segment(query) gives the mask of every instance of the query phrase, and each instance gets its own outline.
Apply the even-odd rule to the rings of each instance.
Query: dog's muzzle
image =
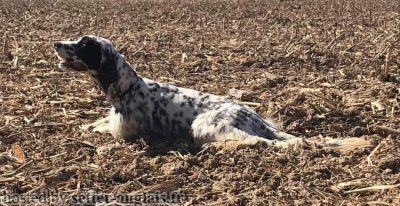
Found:
[[[53,44],[53,48],[55,49],[57,55],[61,61],[59,62],[58,67],[64,70],[84,71],[88,70],[87,69],[87,67],[82,60],[76,58],[78,57],[74,56],[69,56],[67,52],[64,44],[60,42],[56,42]]]

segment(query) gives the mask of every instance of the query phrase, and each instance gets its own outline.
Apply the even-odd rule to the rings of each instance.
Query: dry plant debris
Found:
[[[0,99],[0,194],[11,193],[21,194],[32,193],[46,189],[56,189],[70,195],[86,191],[109,193],[130,193],[159,190],[169,191],[178,189],[188,194],[187,205],[311,205],[400,205],[400,161],[400,4],[399,0],[353,1],[301,0],[297,1],[281,0],[266,1],[258,0],[203,0],[199,1],[161,0],[138,1],[74,0],[61,1],[39,0],[2,0],[0,4]],[[374,147],[363,150],[355,150],[342,154],[309,145],[297,150],[284,150],[262,145],[240,148],[235,151],[226,151],[211,147],[198,153],[194,152],[187,143],[158,142],[149,155],[149,145],[142,141],[128,143],[110,136],[79,132],[79,126],[106,115],[109,105],[101,93],[87,76],[60,71],[56,66],[57,60],[50,45],[56,40],[75,38],[84,34],[93,34],[112,39],[118,48],[137,69],[140,74],[148,78],[226,96],[232,91],[246,91],[238,100],[255,108],[262,116],[272,118],[290,133],[307,138],[318,136],[337,138],[364,137],[374,141]]]

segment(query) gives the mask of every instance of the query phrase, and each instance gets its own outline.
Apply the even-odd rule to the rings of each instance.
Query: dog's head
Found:
[[[115,60],[115,54],[116,52],[112,44],[109,40],[100,37],[92,36],[84,36],[74,41],[59,41],[54,43],[54,48],[58,56],[61,60],[59,66],[61,69],[77,71],[87,71],[91,73],[97,73],[101,69],[102,65],[106,63],[111,60]]]
[[[118,65],[118,61],[124,59],[122,55],[120,55],[109,40],[100,37],[92,36],[84,36],[74,41],[63,41],[55,42],[53,46],[58,56],[61,60],[58,66],[62,69],[76,71],[88,72],[101,87],[104,91],[108,91],[110,85],[118,82],[119,76],[117,69],[124,65]]]

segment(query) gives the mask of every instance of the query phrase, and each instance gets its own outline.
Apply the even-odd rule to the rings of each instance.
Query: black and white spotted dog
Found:
[[[134,69],[116,49],[109,40],[94,36],[84,36],[75,41],[62,41],[54,43],[54,47],[61,61],[58,66],[63,69],[86,72],[93,78],[106,95],[112,106],[109,116],[83,128],[86,129],[94,127],[93,131],[104,132],[109,132],[115,137],[130,139],[137,137],[149,137],[191,138],[199,144],[210,142],[221,142],[233,140],[245,144],[252,144],[260,141],[283,146],[300,141],[301,139],[280,131],[271,123],[262,118],[250,108],[240,105],[222,97],[190,89],[178,87],[154,81],[140,77]]]

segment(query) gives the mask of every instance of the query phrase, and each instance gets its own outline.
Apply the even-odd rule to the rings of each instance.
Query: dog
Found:
[[[303,138],[296,137],[280,130],[269,120],[265,120],[249,107],[239,104],[220,96],[158,82],[141,77],[127,61],[124,56],[117,51],[110,40],[100,37],[87,35],[81,37],[74,41],[58,41],[53,45],[57,55],[61,61],[58,65],[62,70],[81,72],[89,74],[106,96],[112,107],[108,116],[82,128],[85,130],[92,129],[93,132],[110,133],[116,138],[133,139],[140,137],[153,138],[161,137],[173,138],[190,138],[197,144],[202,145],[206,143],[234,141],[240,144],[254,144],[261,141],[266,143],[285,147],[289,145],[303,142]]]

